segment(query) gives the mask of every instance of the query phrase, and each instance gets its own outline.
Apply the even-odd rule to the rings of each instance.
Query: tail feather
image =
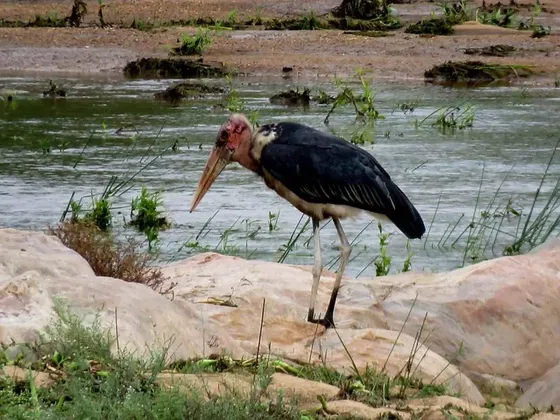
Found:
[[[394,223],[398,229],[410,239],[420,239],[424,234],[426,229],[422,217],[403,191],[395,184],[393,184],[391,190],[391,197],[396,207],[395,211],[387,215],[390,221]]]

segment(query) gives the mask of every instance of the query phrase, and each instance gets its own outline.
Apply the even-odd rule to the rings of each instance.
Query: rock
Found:
[[[369,419],[373,420],[382,418],[397,419],[406,419],[410,418],[410,414],[405,412],[398,411],[390,408],[374,408],[360,402],[351,400],[340,400],[327,403],[327,409],[329,414],[334,414],[340,416],[352,416],[352,418]],[[380,417],[382,416],[388,416],[386,417]]]
[[[209,94],[217,94],[224,93],[226,89],[216,86],[208,85],[204,83],[192,82],[180,82],[168,87],[164,92],[158,92],[153,95],[155,99],[172,103],[176,103],[185,98],[199,98]]]
[[[500,258],[446,273],[408,273],[369,280],[343,280],[335,316],[337,331],[305,322],[312,279],[310,267],[291,266],[206,253],[162,267],[169,283],[176,282],[173,301],[166,299],[147,287],[107,277],[96,277],[85,261],[54,238],[40,233],[0,229],[0,341],[5,343],[34,341],[38,332],[53,319],[53,300],[58,296],[68,301],[71,310],[90,320],[99,311],[103,325],[114,329],[115,310],[117,306],[120,343],[142,353],[147,347],[158,348],[171,339],[171,359],[187,359],[205,354],[225,352],[237,358],[256,354],[259,336],[263,298],[266,302],[260,353],[283,357],[296,363],[324,363],[346,372],[353,366],[343,344],[360,371],[370,366],[394,376],[408,365],[411,348],[417,347],[412,366],[415,375],[427,382],[444,383],[469,403],[479,405],[485,401],[474,384],[463,372],[479,372],[517,381],[536,379],[559,363],[560,349],[549,344],[560,340],[560,309],[557,303],[560,297],[560,247],[543,247],[540,251],[521,256]],[[317,313],[326,308],[334,278],[333,273],[324,272],[318,294]],[[414,306],[400,336],[399,331],[414,301]],[[421,328],[423,332],[418,347],[413,338]]]
[[[128,62],[123,70],[125,76],[131,78],[180,78],[185,79],[189,78],[210,77],[224,77],[227,72],[223,66],[206,64],[199,60],[194,60],[178,58],[163,58],[151,57],[149,58],[142,58],[134,61]]]
[[[516,402],[516,406],[526,409],[533,407],[543,411],[548,411],[552,406],[554,413],[560,413],[560,363],[558,363],[530,386]]]
[[[483,393],[503,396],[508,398],[519,396],[521,389],[517,382],[487,374],[482,374],[474,372],[469,372],[468,375]]]
[[[544,247],[542,251],[513,257],[505,257],[483,262],[447,273],[409,273],[375,279],[368,288],[376,290],[376,296],[384,296],[378,304],[382,309],[389,328],[395,330],[401,327],[418,292],[418,297],[404,330],[411,335],[418,331],[427,312],[425,329],[432,332],[426,344],[435,352],[457,363],[464,371],[488,374],[519,382],[539,378],[560,361],[560,346],[551,346],[550,343],[560,342],[560,308],[558,304],[560,297],[560,247]],[[348,288],[357,287],[356,281],[348,281]],[[346,294],[356,295],[357,291],[347,290]],[[364,300],[369,298],[364,289]],[[362,320],[358,326],[366,325]]]
[[[212,374],[208,373],[200,374],[160,373],[157,377],[156,382],[163,387],[170,389],[178,389],[184,392],[199,392],[201,396],[208,399],[215,396],[225,396],[232,395],[242,398],[249,398],[252,388],[252,376],[247,374],[237,374],[226,372]]]
[[[551,413],[538,413],[531,417],[531,420],[560,420],[560,415],[556,415]]]
[[[555,326],[560,324],[560,290],[557,285],[560,278],[560,247],[545,247],[542,251],[519,256],[498,258],[446,273],[406,273],[368,280],[344,279],[337,306],[335,318],[339,330],[359,331],[371,328],[399,331],[418,293],[418,297],[403,331],[413,337],[421,328],[424,317],[428,312],[424,331],[431,331],[426,346],[469,372],[485,373],[515,381],[537,378],[560,360],[560,348],[548,344],[560,340],[560,332]],[[231,298],[239,307],[235,309],[210,305],[206,309],[209,319],[231,332],[248,351],[254,352],[263,297],[267,300],[262,351],[269,341],[276,350],[284,349],[287,355],[298,354],[301,359],[309,351],[315,326],[305,322],[311,285],[310,268],[284,265],[211,254],[201,254],[196,257],[167,266],[164,271],[171,281],[178,282],[175,292],[176,300],[192,304],[212,297]],[[326,309],[333,281],[332,273],[325,272],[322,278],[318,296],[317,311]],[[331,330],[324,334],[319,329],[321,338],[336,337]]]
[[[285,265],[280,268],[276,263],[253,261],[211,253],[205,253],[161,268],[171,282],[178,283],[174,289],[175,302],[190,305],[199,302],[213,302],[226,301],[228,305],[205,305],[203,309],[208,333],[219,336],[221,331],[229,331],[246,353],[255,354],[257,349],[263,298],[266,302],[261,345],[261,352],[266,352],[270,342],[272,354],[301,363],[307,363],[311,354],[312,363],[321,364],[326,356],[328,364],[341,370],[351,369],[351,363],[342,343],[343,341],[358,368],[362,371],[368,366],[380,369],[385,365],[389,375],[396,375],[407,363],[415,340],[410,336],[402,333],[394,346],[399,332],[371,326],[385,325],[383,313],[371,306],[374,300],[370,292],[362,288],[342,290],[341,303],[337,310],[338,319],[352,318],[349,324],[339,324],[337,332],[305,322],[312,279],[308,269]],[[436,383],[445,382],[454,392],[458,392],[471,402],[478,404],[484,403],[484,399],[474,384],[445,359],[423,346],[419,346],[414,362],[415,374],[428,382],[436,378]],[[318,308],[326,307],[333,281],[332,272],[323,274],[322,284],[318,296]]]
[[[242,354],[239,346],[229,338],[228,332],[223,331],[216,337],[205,333],[203,320],[198,315],[198,310],[193,306],[183,304],[179,305],[165,298],[146,286],[106,277],[97,277],[82,257],[62,245],[58,239],[42,233],[2,229],[0,235],[0,344],[34,342],[38,333],[51,323],[54,316],[54,300],[61,297],[68,305],[71,311],[83,317],[86,323],[91,322],[98,313],[103,327],[115,329],[115,310],[118,317],[118,332],[121,349],[127,347],[141,355],[149,351],[169,347],[170,358],[187,358],[202,354],[206,351],[218,353],[226,348],[233,354]]]
[[[338,387],[324,383],[301,378],[281,373],[276,373],[272,375],[272,380],[267,389],[268,393],[273,396],[278,394],[281,390],[285,398],[290,399],[296,398],[299,405],[316,403],[319,395],[328,400],[334,399],[342,392]]]
[[[27,382],[29,379],[29,373],[31,373],[35,386],[39,387],[47,387],[53,385],[55,381],[48,373],[31,370],[23,369],[17,366],[6,366],[0,370],[0,376],[4,375],[11,378],[16,382]]]
[[[236,373],[224,372],[219,373],[184,374],[178,373],[162,373],[158,375],[156,382],[167,388],[177,388],[183,391],[198,391],[205,397],[234,395],[239,397],[248,398],[254,388],[258,391],[258,382],[254,382],[256,377],[243,373]],[[328,400],[337,397],[342,390],[334,386],[323,383],[296,377],[280,373],[274,373],[269,384],[263,393],[274,400],[280,391],[289,402],[295,399],[299,405],[312,404],[317,402],[319,395]]]

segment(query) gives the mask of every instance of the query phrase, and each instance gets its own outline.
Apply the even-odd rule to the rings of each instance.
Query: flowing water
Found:
[[[67,98],[54,100],[41,98],[49,80],[45,78],[0,78],[0,91],[15,91],[15,101],[0,100],[0,226],[42,230],[58,222],[72,195],[88,206],[92,195],[101,194],[112,177],[125,180],[144,167],[121,194],[112,198],[114,213],[113,226],[122,236],[135,232],[127,227],[131,201],[145,184],[150,191],[161,190],[165,211],[173,226],[160,234],[159,260],[163,262],[182,258],[209,249],[272,261],[278,260],[282,248],[307,219],[300,220],[301,214],[271,191],[256,176],[236,165],[225,170],[193,214],[187,209],[218,129],[229,113],[212,107],[222,99],[218,96],[182,102],[178,107],[153,100],[153,94],[172,84],[170,80],[126,81],[119,79],[66,79]],[[373,134],[376,143],[362,146],[373,153],[418,208],[430,233],[425,239],[411,241],[412,269],[434,271],[454,268],[463,264],[466,234],[450,247],[471,220],[476,204],[478,216],[507,175],[497,202],[504,205],[510,197],[513,208],[527,212],[559,136],[560,89],[525,87],[492,87],[466,90],[427,86],[380,84],[376,86],[376,105],[385,118],[377,121]],[[296,83],[250,79],[235,79],[234,85],[250,110],[259,110],[260,123],[291,119],[327,131],[323,121],[329,106],[312,106],[307,110],[270,105],[268,96]],[[373,277],[375,269],[371,262],[379,253],[378,226],[367,215],[343,222],[348,237],[356,242],[347,274]],[[415,125],[440,107],[466,103],[474,106],[474,127],[446,134],[431,126],[438,113],[419,126]],[[392,271],[398,271],[408,254],[405,237],[389,223],[383,223],[384,230],[392,233],[388,253],[393,257]],[[312,233],[309,224],[285,262],[312,264],[313,246],[305,243]],[[351,106],[332,115],[330,128],[348,139],[356,128]],[[329,268],[338,256],[338,239],[331,222],[322,229],[323,258]],[[543,200],[560,174],[560,158],[557,154],[549,170],[549,178],[543,186]],[[500,234],[493,250],[499,255],[512,238]],[[501,229],[517,225],[517,218],[511,212]],[[415,104],[415,111],[405,113],[397,107],[401,103]],[[269,213],[278,215],[276,229],[269,230]],[[333,85],[298,84],[334,91]],[[465,214],[453,232],[449,228]],[[489,244],[485,254],[492,256]]]

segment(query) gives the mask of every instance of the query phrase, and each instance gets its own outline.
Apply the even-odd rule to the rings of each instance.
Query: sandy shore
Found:
[[[474,59],[463,51],[470,47],[482,47],[495,44],[507,44],[519,48],[518,53],[509,58],[475,57],[483,61],[496,63],[532,65],[541,73],[537,83],[549,83],[560,76],[560,31],[540,39],[530,38],[531,32],[468,24],[457,28],[453,36],[424,37],[404,33],[404,29],[393,32],[392,36],[376,38],[345,34],[341,31],[265,31],[261,30],[223,31],[214,35],[212,44],[204,54],[204,60],[220,62],[252,75],[280,76],[282,66],[291,66],[300,77],[328,77],[352,74],[357,67],[373,70],[374,77],[390,80],[422,82],[424,70],[448,60]],[[121,27],[135,16],[152,19],[171,19],[173,7],[178,8],[174,19],[186,19],[194,15],[221,18],[235,7],[240,15],[250,16],[257,9],[266,16],[284,16],[293,12],[315,10],[318,14],[325,13],[337,0],[276,1],[268,0],[260,2],[215,0],[204,2],[204,11],[200,10],[202,1],[186,0],[163,1],[137,0],[111,4],[107,9],[106,20],[115,24],[108,28],[97,27],[91,19],[96,18],[96,3],[90,2],[90,12],[84,28],[0,28],[0,72],[28,71],[37,72],[109,73],[120,74],[125,63],[136,58],[149,56],[166,57],[169,46],[176,45],[178,37],[184,32],[194,32],[195,28],[173,27],[161,28],[148,32]],[[4,4],[0,7],[0,19],[17,20],[28,20],[38,13],[52,11],[54,6],[62,8],[61,4],[42,1],[33,4],[19,2]],[[395,5],[403,20],[417,20],[415,13],[427,14],[433,5]],[[555,27],[560,16],[560,9],[558,14],[547,13],[538,18]],[[547,10],[554,11],[560,0],[556,0]],[[67,14],[61,10],[59,16]]]

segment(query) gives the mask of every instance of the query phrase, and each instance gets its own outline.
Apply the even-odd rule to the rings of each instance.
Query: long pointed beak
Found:
[[[207,161],[199,182],[191,204],[190,212],[192,213],[198,205],[210,187],[225,167],[231,160],[232,152],[226,147],[214,147]]]

